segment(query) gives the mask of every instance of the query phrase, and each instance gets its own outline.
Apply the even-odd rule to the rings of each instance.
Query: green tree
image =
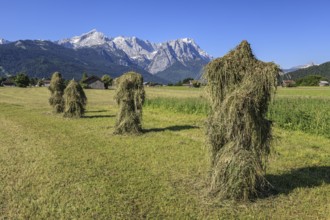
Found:
[[[192,81],[195,79],[191,78],[186,78],[182,80],[182,83],[185,84],[189,84],[191,80]]]
[[[81,86],[85,89],[89,88],[87,87],[89,86],[85,83],[84,82],[88,77],[88,75],[85,71],[82,75],[82,77],[79,83],[80,83]]]
[[[106,74],[104,75],[103,75],[101,79],[104,84],[105,89],[109,89],[107,88],[112,85],[112,83],[113,79],[108,75]]]
[[[248,42],[244,41],[224,57],[216,59],[208,64],[205,69],[204,76],[208,83],[206,87],[211,106],[211,110],[207,122],[207,135],[209,146],[211,166],[211,187],[210,192],[222,199],[247,200],[258,196],[268,190],[270,186],[264,177],[267,157],[270,151],[271,129],[271,122],[266,119],[266,114],[270,100],[275,91],[277,83],[276,81],[279,70],[278,66],[273,63],[265,63],[260,61],[255,58]]]
[[[87,98],[80,84],[73,80],[72,79],[64,91],[64,98],[65,104],[64,117],[74,118],[78,118],[82,117],[85,111],[85,107],[87,103]]]
[[[85,71],[82,75],[82,77],[80,81],[84,81],[85,80],[88,78],[88,75]]]
[[[328,79],[320,75],[308,75],[306,76],[301,78],[297,80],[296,81],[296,85],[299,86],[318,86],[320,81],[325,80],[323,81],[328,81]]]
[[[138,133],[142,132],[142,124],[141,126],[142,118],[142,106],[144,102],[145,98],[145,92],[143,84],[143,78],[140,74],[133,72],[128,72],[117,79],[117,88],[115,94],[115,99],[119,107],[119,113],[117,117],[117,121],[115,127],[115,134],[132,133]]]
[[[49,89],[51,93],[51,97],[49,98],[49,102],[52,107],[53,107],[53,111],[56,113],[60,113],[63,112],[64,108],[64,104],[63,95],[65,87],[64,81],[61,74],[58,72],[54,72],[51,79],[50,86],[47,88]]]
[[[7,79],[4,77],[0,77],[0,86],[2,86],[2,82],[3,82]]]
[[[38,78],[35,77],[31,77],[30,80],[29,85],[32,86],[36,86],[38,81]]]
[[[173,85],[175,86],[182,86],[183,85],[182,81],[178,81],[178,82]]]
[[[21,87],[25,87],[29,86],[30,82],[30,80],[28,76],[24,73],[19,73],[15,78],[15,80],[16,86]]]
[[[42,79],[38,79],[37,84],[35,84],[39,87],[45,86],[44,85],[44,80]]]

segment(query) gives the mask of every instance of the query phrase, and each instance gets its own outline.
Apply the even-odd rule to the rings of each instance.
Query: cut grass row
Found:
[[[207,197],[208,170],[209,166],[205,146],[205,131],[203,126],[206,115],[167,111],[159,108],[148,107],[144,109],[143,126],[145,133],[139,136],[123,136],[113,135],[116,114],[118,110],[113,100],[113,91],[86,90],[88,101],[86,116],[80,119],[72,120],[53,115],[47,101],[49,94],[45,89],[0,89],[0,189],[0,219],[142,219],[146,218],[157,219],[326,219],[329,215],[330,180],[329,139],[296,131],[283,130],[275,127],[274,133],[275,137],[274,148],[267,171],[267,177],[277,190],[278,194],[249,203],[239,204],[224,203]]]

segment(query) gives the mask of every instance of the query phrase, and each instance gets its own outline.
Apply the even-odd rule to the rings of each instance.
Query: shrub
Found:
[[[45,86],[44,85],[44,80],[40,79],[38,80],[36,85],[39,87]]]
[[[88,80],[88,75],[85,71],[82,75],[82,77],[79,83],[80,83],[81,87],[85,89],[88,89],[90,87],[85,83],[84,82],[87,78]]]
[[[24,73],[22,73],[18,74],[15,78],[15,80],[16,86],[20,87],[24,87],[24,88],[28,86],[29,86],[30,82],[30,80],[28,76]]]
[[[204,76],[208,83],[206,88],[211,106],[211,111],[208,118],[207,125],[207,136],[209,145],[211,166],[211,179],[210,192],[222,199],[248,200],[259,195],[267,190],[269,185],[264,177],[266,160],[270,150],[271,130],[271,123],[265,117],[271,97],[275,90],[277,84],[276,80],[279,70],[275,64],[262,62],[255,59],[249,44],[247,41],[243,41],[236,49],[231,51],[226,55],[211,62],[205,68]]]
[[[117,81],[117,87],[115,95],[115,99],[119,107],[119,113],[117,117],[117,121],[115,127],[115,134],[134,133],[139,133],[142,131],[142,127],[141,123],[142,119],[142,106],[144,102],[145,98],[145,93],[143,85],[143,78],[140,74],[133,72],[128,72],[120,77]]]
[[[2,83],[3,82],[7,79],[3,77],[0,77],[0,86],[3,86]]]
[[[109,89],[107,88],[112,85],[112,83],[113,79],[108,75],[104,74],[106,75],[103,75],[101,79],[104,84],[105,89]]]
[[[195,79],[191,78],[186,78],[182,80],[182,83],[185,84],[189,84],[191,80],[192,81]]]
[[[182,86],[183,85],[182,81],[179,81],[175,83],[174,86]]]

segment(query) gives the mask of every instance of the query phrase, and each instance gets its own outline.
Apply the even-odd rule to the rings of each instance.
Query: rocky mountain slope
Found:
[[[24,72],[33,77],[43,78],[44,77],[50,77],[53,72],[60,71],[66,79],[70,79],[74,78],[79,80],[84,72],[93,75],[101,76],[104,74],[109,74],[113,77],[117,77],[124,73],[132,70],[141,73],[145,80],[165,83],[169,82],[151,74],[133,63],[127,63],[127,65],[122,65],[118,64],[124,55],[108,53],[102,49],[94,48],[80,48],[76,50],[64,47],[49,41],[43,41],[21,40],[1,45],[0,46],[0,76],[10,74],[14,75],[20,72]]]
[[[6,44],[10,42],[2,38],[0,38],[0,46],[2,44]]]
[[[118,64],[128,66],[133,63],[145,70],[166,80],[171,81],[176,81],[188,77],[197,77],[205,64],[207,64],[212,58],[195,43],[194,40],[187,38],[179,39],[157,44],[149,41],[140,39],[136,37],[124,37],[120,36],[114,38],[106,37],[103,33],[93,30],[85,34],[67,39],[65,39],[55,42],[66,47],[75,49],[82,48],[87,48],[102,49],[109,53],[120,55],[121,59],[118,60]],[[183,72],[187,72],[184,74],[180,74]]]
[[[9,73],[15,74],[23,70],[32,76],[50,75],[54,71],[61,71],[69,77],[76,77],[83,72],[89,72],[93,74],[100,75],[106,73],[110,74],[114,77],[118,76],[127,71],[132,70],[139,72],[145,76],[145,80],[160,82],[176,82],[188,77],[197,78],[200,76],[203,66],[207,64],[212,58],[196,44],[194,40],[187,38],[178,39],[160,43],[154,43],[134,37],[107,37],[103,33],[93,30],[82,35],[60,40],[53,42],[45,41],[21,40],[13,43],[0,38],[0,64],[1,70],[0,74]]]

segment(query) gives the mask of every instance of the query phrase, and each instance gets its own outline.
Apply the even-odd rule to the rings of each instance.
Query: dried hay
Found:
[[[49,103],[52,107],[54,112],[57,113],[62,113],[64,109],[64,104],[63,95],[65,87],[64,80],[63,80],[61,75],[59,72],[55,72],[52,76],[49,88],[47,89],[49,89],[51,93],[51,97],[49,99]]]
[[[221,199],[247,200],[259,196],[267,190],[269,185],[264,176],[267,158],[270,152],[271,130],[271,122],[265,118],[269,103],[276,89],[277,82],[276,81],[279,70],[278,66],[273,63],[265,63],[260,61],[255,58],[248,42],[244,40],[240,45],[223,57],[210,62],[205,68],[203,77],[208,81],[206,90],[211,104],[211,112],[208,118],[207,125],[207,132],[211,166],[211,193]]]
[[[143,85],[143,78],[140,74],[133,72],[128,72],[117,79],[117,87],[115,95],[115,99],[119,107],[119,113],[117,117],[117,121],[115,127],[115,133],[118,134],[126,134],[124,133],[135,134],[142,132],[142,106],[144,102],[145,98],[145,91]]]
[[[71,80],[64,92],[65,108],[64,113],[64,117],[74,118],[78,118],[82,117],[85,111],[85,107],[87,103],[87,98],[80,84],[73,80]]]

